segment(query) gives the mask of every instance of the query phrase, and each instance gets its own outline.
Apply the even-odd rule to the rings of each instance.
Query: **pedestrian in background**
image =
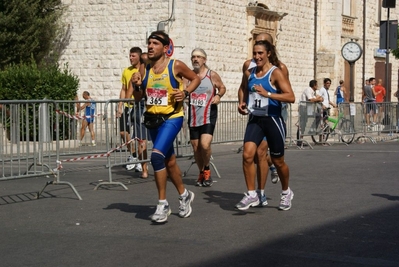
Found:
[[[342,80],[339,81],[339,85],[336,89],[334,93],[334,94],[336,97],[336,104],[337,106],[341,103],[345,102],[346,96],[346,89],[344,85],[344,81]]]
[[[383,120],[385,112],[383,111],[385,111],[383,102],[385,101],[386,91],[386,90],[382,85],[382,79],[378,79],[378,81],[376,85],[374,86],[374,90],[376,102],[376,106],[378,113],[378,123],[381,124],[383,123]]]
[[[79,144],[82,145],[82,141],[84,137],[87,126],[88,127],[91,137],[91,144],[92,146],[96,146],[95,138],[94,125],[94,119],[96,107],[96,102],[90,97],[90,93],[88,91],[84,91],[82,95],[82,96],[86,102],[85,103],[80,105],[78,102],[79,105],[77,109],[77,114],[79,114],[81,110],[84,110],[84,117],[85,117],[82,121],[82,123],[80,133],[80,140]]]

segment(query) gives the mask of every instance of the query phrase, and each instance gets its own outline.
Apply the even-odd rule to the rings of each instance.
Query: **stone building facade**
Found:
[[[122,71],[129,63],[128,57],[129,49],[134,45],[146,50],[146,40],[150,32],[159,28],[165,30],[174,41],[174,53],[172,57],[182,60],[190,66],[190,53],[193,48],[201,47],[208,53],[208,66],[218,72],[226,85],[228,91],[225,99],[236,100],[237,90],[241,80],[241,68],[244,61],[251,57],[253,39],[260,31],[267,31],[274,36],[280,58],[289,68],[291,83],[298,100],[302,91],[307,87],[310,80],[317,79],[321,87],[323,78],[328,77],[332,80],[332,88],[337,87],[339,79],[343,79],[349,89],[349,74],[350,66],[342,59],[341,52],[342,45],[351,40],[358,42],[363,47],[363,56],[354,64],[354,93],[355,101],[360,101],[362,88],[365,78],[383,75],[385,58],[378,58],[374,56],[375,49],[379,48],[380,20],[386,20],[388,9],[380,7],[382,0],[299,0],[263,1],[232,0],[69,0],[63,0],[69,8],[65,15],[65,26],[69,28],[70,34],[68,42],[61,58],[61,63],[68,62],[69,68],[80,78],[80,91],[89,90],[96,99],[103,100],[118,98],[121,86],[120,79]],[[391,95],[397,90],[399,64],[391,54],[392,74]],[[399,9],[390,8],[390,20],[396,20],[399,16]]]

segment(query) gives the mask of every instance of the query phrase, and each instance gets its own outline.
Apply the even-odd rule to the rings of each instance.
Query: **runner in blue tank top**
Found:
[[[250,115],[244,138],[243,161],[243,169],[248,191],[243,198],[235,207],[240,210],[245,210],[250,207],[259,205],[259,200],[256,190],[251,190],[256,186],[251,184],[253,181],[254,160],[256,151],[265,136],[269,145],[271,158],[277,169],[282,185],[282,191],[279,210],[289,210],[291,207],[291,201],[294,195],[292,191],[289,187],[289,169],[284,160],[284,145],[286,133],[285,123],[281,117],[281,102],[292,103],[296,100],[289,81],[280,69],[276,68],[278,60],[274,46],[266,41],[259,41],[255,43],[253,50],[253,58],[257,66],[249,73],[245,73],[245,78],[248,82],[243,84],[244,99],[248,100],[243,106],[247,109]]]
[[[78,114],[82,110],[84,110],[85,115],[84,113],[85,118],[82,122],[80,133],[80,140],[79,145],[83,145],[81,143],[83,139],[85,134],[86,128],[89,128],[89,130],[91,137],[91,144],[92,146],[96,146],[95,139],[94,124],[96,104],[94,100],[90,97],[90,93],[88,91],[84,91],[82,95],[82,96],[86,101],[83,105],[78,105],[77,112]]]
[[[345,102],[345,93],[346,95],[344,84],[343,86],[344,82],[345,81],[341,80],[339,82],[340,85],[336,88],[336,90],[334,94],[336,95],[336,103],[337,105],[341,103]]]
[[[277,170],[272,162],[271,158],[268,152],[268,146],[266,136],[258,147],[257,152],[255,156],[255,163],[257,168],[256,172],[257,184],[257,191],[260,202],[259,206],[268,206],[267,198],[265,192],[266,183],[269,171],[270,171],[271,182],[275,184],[280,181]],[[245,73],[249,74],[253,68],[257,67],[255,61],[253,58],[244,62],[242,67],[243,77],[240,86],[238,90],[238,112],[243,115],[247,115],[246,103],[246,99],[243,98],[243,93],[242,84],[247,82],[249,78],[245,78]],[[274,44],[273,37],[269,33],[263,32],[255,36],[255,41],[267,41],[271,44]],[[280,61],[278,61],[275,66],[277,66],[283,73],[288,80],[289,78],[289,73],[288,69],[286,65]],[[282,107],[282,116],[284,121],[288,121],[284,118],[285,111]],[[241,105],[245,102],[245,110],[241,110]],[[282,105],[284,108],[284,103]]]

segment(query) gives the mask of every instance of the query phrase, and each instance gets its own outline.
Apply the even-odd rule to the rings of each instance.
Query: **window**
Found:
[[[266,32],[272,36],[274,40],[274,44],[276,45],[277,27],[280,20],[287,15],[287,13],[271,11],[266,5],[258,3],[255,7],[251,5],[247,6],[247,13],[248,21],[251,22],[248,26],[249,26],[248,30],[249,36],[251,36],[248,40],[248,57],[252,59],[252,49],[257,35],[261,33]]]
[[[352,12],[352,8],[353,8],[352,4],[352,0],[343,0],[342,5],[342,15],[348,16],[352,16],[353,15]]]

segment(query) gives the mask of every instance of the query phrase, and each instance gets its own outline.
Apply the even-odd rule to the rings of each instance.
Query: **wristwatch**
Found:
[[[271,92],[269,92],[267,94],[269,98],[271,96]]]
[[[186,98],[188,97],[190,93],[186,90],[183,90],[184,93]]]

